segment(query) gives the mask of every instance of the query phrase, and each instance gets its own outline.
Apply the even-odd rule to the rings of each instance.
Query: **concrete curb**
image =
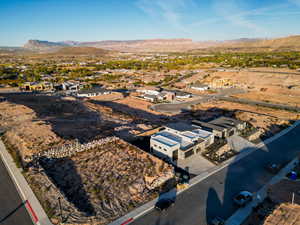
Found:
[[[256,145],[255,147],[246,149],[236,156],[226,161],[221,164],[210,169],[195,177],[190,180],[189,187],[185,189],[177,191],[177,196],[187,190],[191,187],[197,184],[205,179],[210,176],[216,173],[229,165],[233,164],[245,157],[251,153],[259,149],[263,148],[266,144],[270,143],[275,140],[289,132],[297,126],[300,125],[300,120],[298,121],[297,121],[291,126],[283,130],[277,134],[272,137]],[[124,225],[128,224],[132,222],[139,217],[143,215],[154,208],[155,203],[157,202],[159,198],[156,198],[135,209],[127,214],[108,224],[111,225]]]
[[[274,184],[277,183],[284,178],[286,174],[292,170],[294,168],[295,164],[299,162],[298,157],[297,157],[289,163],[284,168],[280,170],[278,174],[274,176],[271,180],[258,191],[256,193],[256,198],[250,203],[244,207],[237,210],[232,216],[228,218],[225,224],[226,225],[239,225],[243,223],[251,214],[253,210],[253,207],[255,207],[267,197],[267,191],[269,186]],[[260,197],[258,199],[257,195],[258,196]]]
[[[35,224],[48,225],[52,225],[52,224],[44,210],[24,177],[20,171],[21,170],[17,168],[13,159],[6,149],[5,145],[3,143],[1,139],[0,141],[0,155],[4,164],[18,191],[23,201],[26,202],[26,208],[34,223]]]

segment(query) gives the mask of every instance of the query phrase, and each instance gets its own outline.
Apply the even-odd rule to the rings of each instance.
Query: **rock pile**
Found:
[[[57,158],[70,157],[76,154],[77,153],[86,151],[108,143],[111,142],[118,140],[118,138],[114,136],[110,137],[109,137],[92,141],[84,144],[80,144],[78,140],[75,140],[75,142],[70,144],[63,145],[62,147],[58,147],[52,148],[44,152],[41,152],[34,156],[37,158],[43,157],[52,158]]]

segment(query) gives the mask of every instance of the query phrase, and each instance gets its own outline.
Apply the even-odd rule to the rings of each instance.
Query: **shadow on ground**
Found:
[[[70,202],[80,211],[84,213],[88,216],[94,215],[95,213],[94,209],[89,199],[89,195],[86,193],[81,177],[78,173],[73,161],[69,158],[51,159],[46,158],[42,157],[39,161],[44,170],[47,175],[52,181],[60,191],[67,199]]]
[[[178,214],[175,209],[168,215],[159,214],[146,223],[139,223],[148,225],[153,224],[160,225],[179,224],[175,218],[182,219],[191,214],[192,211],[197,211],[197,218],[192,221],[188,225],[199,224],[209,224],[212,219],[216,216],[227,218],[238,208],[233,203],[232,199],[239,191],[246,190],[254,192],[263,186],[273,176],[264,170],[264,166],[268,163],[281,163],[291,160],[299,151],[295,151],[294,144],[299,138],[299,133],[292,133],[288,142],[271,147],[267,146],[238,161],[221,171],[212,178],[206,180],[199,185],[198,194],[189,198],[190,203],[186,201],[186,205],[179,205],[180,209]],[[37,98],[33,95],[24,99],[19,96],[5,96],[11,102],[25,105],[33,109],[37,113],[39,117],[43,118],[50,123],[55,133],[59,134],[66,138],[64,127],[68,126],[67,119],[73,125],[75,123],[82,124],[74,127],[78,129],[84,128],[92,130],[92,136],[85,136],[85,129],[79,131],[79,132],[69,136],[70,139],[75,138],[84,141],[92,139],[99,134],[103,133],[103,127],[97,125],[104,121],[99,114],[84,108],[80,105],[77,110],[72,109],[76,103],[54,97],[46,96]],[[70,159],[65,158],[56,160],[55,163],[62,166],[53,167],[50,162],[44,163],[44,168],[46,173],[66,196],[79,210],[88,214],[93,214],[94,210],[85,191],[80,177],[77,173],[76,169]],[[133,122],[147,122],[162,125],[169,122],[183,120],[187,115],[191,118],[186,120],[198,119],[203,120],[209,120],[221,116],[234,116],[235,111],[227,111],[223,109],[216,108],[212,108],[208,110],[186,111],[171,117],[166,117],[130,107],[126,105],[113,102],[104,102],[91,100],[92,103],[106,106],[117,112],[129,115],[133,118]],[[72,107],[68,110],[62,109],[64,104]],[[191,203],[194,208],[187,208]],[[175,207],[179,203],[177,197]],[[68,165],[68,168],[64,168],[64,164]],[[73,188],[79,186],[78,190]],[[206,112],[210,112],[208,117]],[[73,184],[78,182],[78,186]],[[86,122],[90,119],[91,123]],[[83,122],[79,121],[84,118]],[[43,159],[41,163],[43,166]]]

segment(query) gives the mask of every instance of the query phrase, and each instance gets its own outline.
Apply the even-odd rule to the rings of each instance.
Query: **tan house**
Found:
[[[230,79],[226,78],[217,78],[217,77],[213,79],[210,83],[210,87],[213,88],[229,88],[233,86],[233,83]]]
[[[49,91],[53,89],[53,84],[50,82],[27,82],[25,83],[21,86],[20,87],[21,90],[30,91]]]

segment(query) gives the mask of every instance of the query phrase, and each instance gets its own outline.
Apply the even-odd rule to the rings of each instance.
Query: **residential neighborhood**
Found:
[[[276,1],[203,1],[189,0],[57,1],[10,0],[0,2],[1,33],[0,38],[0,225],[300,225],[300,44],[299,25],[300,0]]]

